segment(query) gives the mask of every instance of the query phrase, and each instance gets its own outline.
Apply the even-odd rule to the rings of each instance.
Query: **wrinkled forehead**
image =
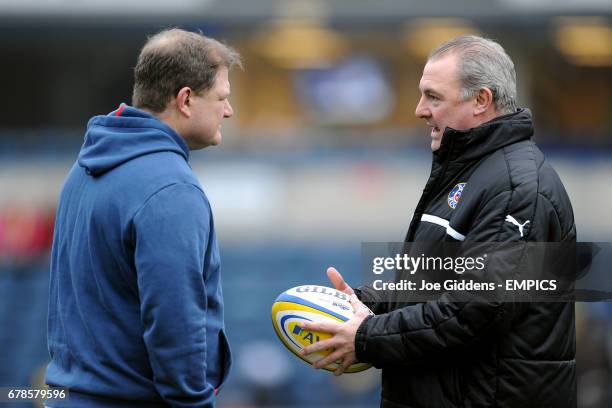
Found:
[[[423,91],[427,88],[432,87],[452,87],[459,86],[458,69],[458,57],[453,53],[447,53],[428,61],[424,67],[422,76],[418,87]]]

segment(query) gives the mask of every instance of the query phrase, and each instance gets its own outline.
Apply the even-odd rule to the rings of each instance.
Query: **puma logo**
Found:
[[[520,236],[523,237],[524,235],[523,231],[526,224],[530,223],[529,219],[522,224],[521,224],[513,217],[511,215],[507,215],[505,219],[505,221],[517,226],[519,229]]]

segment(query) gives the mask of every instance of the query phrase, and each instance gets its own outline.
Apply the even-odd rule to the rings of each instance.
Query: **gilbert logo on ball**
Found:
[[[298,324],[307,321],[317,322],[332,321],[344,323],[353,316],[353,308],[349,301],[349,296],[344,293],[332,288],[314,285],[305,285],[292,288],[280,294],[272,306],[272,320],[274,328],[278,336],[285,346],[298,357],[310,364],[315,362],[329,354],[332,350],[326,350],[305,356],[299,354],[300,350],[314,343],[330,338],[331,334],[301,329]],[[371,364],[357,363],[350,366],[345,372],[350,373],[362,371],[371,367]],[[329,371],[333,371],[338,368],[338,364],[332,363],[323,368]]]

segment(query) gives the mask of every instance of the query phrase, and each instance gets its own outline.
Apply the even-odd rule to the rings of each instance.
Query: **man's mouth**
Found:
[[[439,137],[441,132],[440,133],[440,128],[431,124],[427,124],[432,128],[431,131],[431,137],[434,138]]]

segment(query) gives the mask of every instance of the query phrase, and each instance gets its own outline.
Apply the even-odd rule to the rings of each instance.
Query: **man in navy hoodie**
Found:
[[[188,163],[189,151],[219,144],[221,140],[221,122],[234,114],[228,99],[230,92],[228,71],[241,60],[234,50],[201,34],[171,28],[151,37],[141,51],[136,67],[132,107],[123,105],[106,116],[96,116],[89,121],[83,146],[61,192],[52,251],[48,330],[48,345],[51,359],[46,374],[47,385],[69,388],[69,400],[47,400],[48,407],[213,407],[216,395],[228,374],[231,361],[229,346],[224,333],[223,304],[220,276],[220,262],[210,203]]]

